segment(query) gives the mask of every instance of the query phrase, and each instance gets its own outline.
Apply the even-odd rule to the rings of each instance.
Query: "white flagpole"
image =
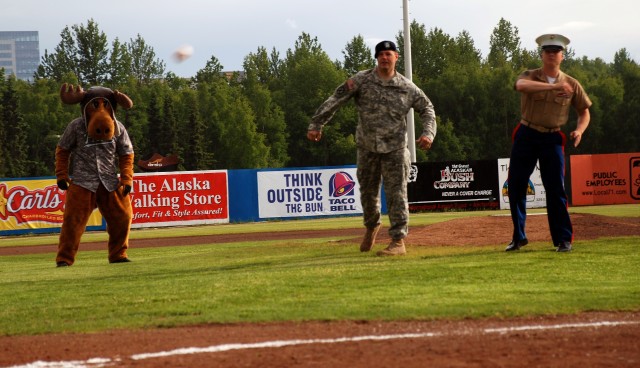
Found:
[[[410,27],[409,17],[408,0],[403,0],[403,13],[404,35],[404,51],[405,77],[412,81],[412,63],[411,50]],[[407,116],[407,124],[408,146],[410,153],[411,163],[416,162],[416,144],[414,118],[414,112],[411,108]]]

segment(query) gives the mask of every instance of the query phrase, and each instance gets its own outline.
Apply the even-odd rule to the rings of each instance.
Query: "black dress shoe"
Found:
[[[131,262],[131,260],[127,258],[122,258],[117,260],[111,261],[109,262],[111,263],[122,263]]]
[[[556,252],[568,252],[572,250],[572,245],[570,242],[566,241],[558,244],[557,247]]]
[[[56,267],[68,267],[69,265],[69,264],[63,261],[58,261],[60,262],[56,262]]]
[[[506,251],[513,251],[518,250],[523,246],[527,245],[528,244],[528,240],[526,238],[518,241],[513,241],[509,244],[505,250]]]

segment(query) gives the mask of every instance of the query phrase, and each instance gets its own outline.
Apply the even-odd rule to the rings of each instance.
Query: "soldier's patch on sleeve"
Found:
[[[354,80],[350,78],[345,83],[346,86],[348,91],[354,90],[355,84]]]

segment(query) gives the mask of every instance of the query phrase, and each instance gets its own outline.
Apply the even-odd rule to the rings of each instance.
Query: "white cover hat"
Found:
[[[559,48],[565,50],[570,41],[567,37],[559,34],[545,34],[536,38],[536,43],[543,49],[548,48],[546,47]]]

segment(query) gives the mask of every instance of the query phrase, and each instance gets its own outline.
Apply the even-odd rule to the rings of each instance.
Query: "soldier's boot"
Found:
[[[378,257],[379,256],[390,256],[405,255],[406,253],[405,245],[403,239],[398,239],[400,240],[392,240],[388,247],[384,249],[377,252]]]
[[[364,237],[360,246],[360,251],[362,252],[366,252],[370,251],[374,243],[375,243],[376,237],[381,227],[381,224],[378,224],[376,227],[372,228],[367,228]]]

